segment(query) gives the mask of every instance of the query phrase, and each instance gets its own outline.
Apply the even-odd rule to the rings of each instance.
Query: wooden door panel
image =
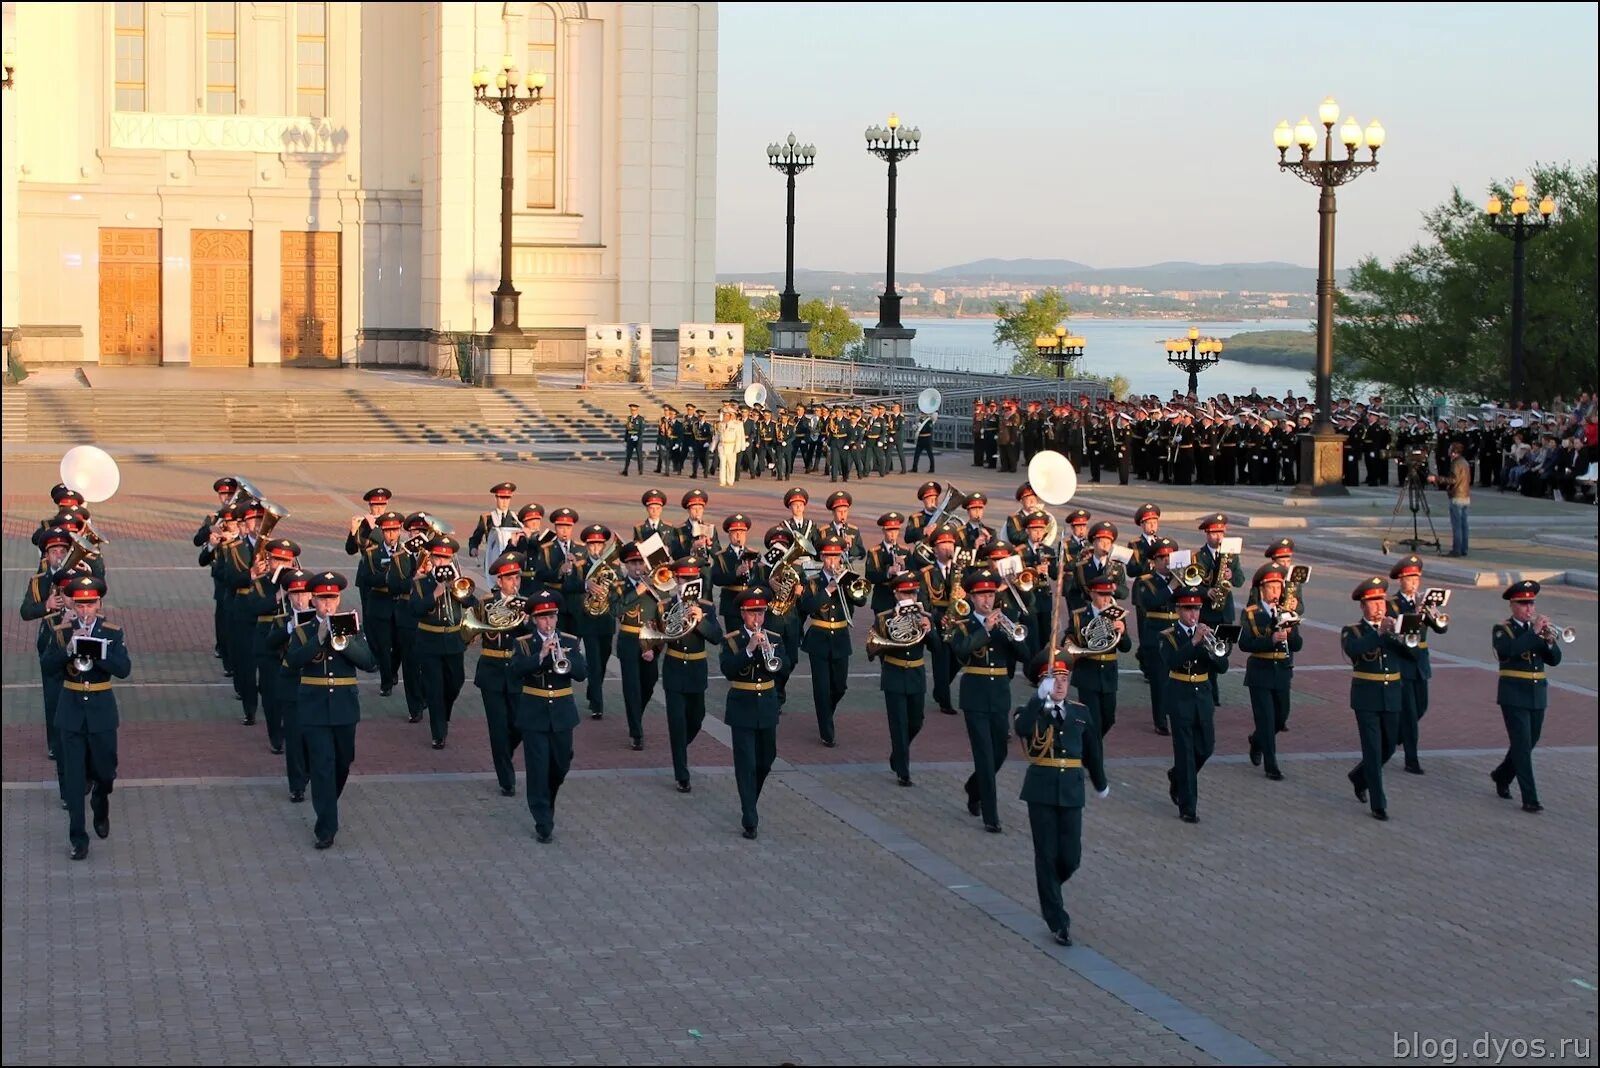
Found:
[[[284,362],[337,362],[340,350],[339,318],[340,254],[339,234],[335,232],[287,232],[282,233],[281,324],[282,358]]]
[[[194,230],[192,236],[191,363],[198,367],[248,367],[251,361],[251,271],[249,231]]]
[[[107,228],[100,231],[99,286],[100,305],[99,344],[102,365],[159,365],[161,361],[160,230]]]

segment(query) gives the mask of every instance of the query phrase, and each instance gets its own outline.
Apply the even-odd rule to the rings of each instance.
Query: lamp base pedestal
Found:
[[[789,356],[810,356],[809,340],[810,324],[804,321],[786,321],[780,320],[770,324],[771,351],[776,355]]]
[[[1304,498],[1347,497],[1349,493],[1343,481],[1345,437],[1331,427],[1303,436],[1299,441],[1300,451],[1299,481],[1291,493],[1291,497]]]
[[[915,330],[902,327],[879,327],[866,328],[864,332],[869,360],[877,362],[912,365],[912,341],[916,334]]]

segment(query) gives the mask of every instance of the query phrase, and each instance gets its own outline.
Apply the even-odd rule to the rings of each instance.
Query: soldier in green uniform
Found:
[[[766,569],[759,554],[748,546],[748,535],[751,525],[751,519],[741,512],[724,518],[722,528],[729,538],[728,547],[716,553],[712,560],[710,579],[719,592],[719,613],[725,629],[736,629],[739,623],[738,600],[751,584],[764,580]]]
[[[219,547],[220,575],[225,588],[224,608],[228,643],[228,655],[226,662],[233,673],[234,692],[243,705],[241,723],[247,726],[254,724],[258,706],[259,683],[253,651],[255,617],[243,600],[249,594],[257,553],[257,527],[264,510],[258,501],[247,500],[240,511],[239,538]]]
[[[1424,774],[1419,759],[1419,723],[1429,706],[1429,682],[1431,678],[1431,655],[1428,644],[1428,631],[1441,634],[1449,629],[1437,611],[1423,606],[1420,595],[1423,560],[1414,554],[1401,560],[1391,569],[1390,578],[1399,582],[1398,593],[1388,602],[1387,614],[1398,619],[1408,615],[1421,615],[1423,627],[1416,646],[1405,645],[1400,661],[1402,680],[1402,701],[1399,722],[1399,740],[1404,756],[1404,771],[1414,774]]]
[[[984,522],[984,512],[987,502],[987,495],[980,491],[967,495],[964,506],[968,514],[968,520],[960,529],[961,547],[972,553],[978,553],[990,542],[996,538],[996,531],[992,526]]]
[[[951,698],[950,687],[959,666],[955,661],[944,620],[951,604],[951,590],[960,578],[955,574],[954,553],[959,542],[959,534],[952,526],[942,525],[926,537],[933,547],[934,561],[920,571],[922,582],[921,600],[929,607],[934,625],[926,642],[933,661],[932,697],[942,714],[955,715],[954,703]]]
[[[902,787],[913,786],[909,772],[910,746],[923,726],[926,685],[924,646],[932,627],[932,618],[918,596],[921,585],[920,576],[914,572],[902,571],[888,580],[895,600],[892,605],[876,613],[867,648],[868,659],[881,655],[880,685],[884,696],[891,746],[890,766]]]
[[[95,834],[104,840],[109,834],[109,798],[116,777],[118,710],[111,683],[112,677],[125,679],[131,674],[131,662],[121,627],[99,618],[100,603],[108,589],[104,579],[91,575],[74,575],[63,584],[72,607],[54,627],[53,638],[40,656],[45,669],[64,675],[55,717],[60,743],[58,762],[61,789],[69,814],[70,859],[81,860],[87,856],[89,841],[84,822],[84,794],[89,793]]]
[[[752,586],[740,601],[742,627],[724,636],[718,666],[730,685],[726,701],[724,721],[731,731],[737,787],[740,799],[743,836],[748,840],[757,838],[759,819],[757,805],[762,788],[776,758],[777,725],[781,714],[777,697],[777,685],[787,666],[781,635],[764,627],[770,591],[762,586]]]
[[[1140,529],[1140,536],[1127,543],[1127,547],[1133,554],[1132,558],[1126,565],[1125,569],[1129,578],[1135,580],[1149,572],[1148,556],[1160,540],[1159,530],[1161,511],[1159,507],[1153,503],[1145,503],[1138,508],[1134,515],[1134,522]]]
[[[298,717],[308,756],[312,801],[316,816],[314,833],[316,849],[330,848],[339,829],[338,803],[355,757],[356,728],[360,718],[357,671],[375,672],[377,663],[366,640],[359,632],[337,638],[331,634],[328,619],[339,611],[341,593],[349,584],[343,576],[330,571],[314,575],[310,585],[317,620],[297,626],[288,642],[282,662],[299,673]]]
[[[572,598],[566,596],[564,590],[568,576],[575,570],[580,555],[586,555],[573,538],[573,531],[579,519],[578,513],[571,508],[561,507],[550,513],[555,536],[543,546],[540,562],[534,570],[536,583],[558,595],[561,630],[573,631],[575,621],[570,613],[575,609],[581,610],[581,606]]]
[[[853,497],[846,491],[835,491],[826,499],[826,505],[834,518],[819,530],[823,536],[835,538],[844,545],[844,557],[846,561],[865,559],[866,552],[860,529],[850,522],[849,513],[853,503]]]
[[[666,497],[664,491],[652,488],[641,495],[641,501],[647,512],[645,520],[633,527],[633,542],[641,543],[653,535],[658,536],[667,552],[674,557],[684,555],[683,547],[678,544],[677,533],[672,526],[662,519],[662,511],[666,503]]]
[[[424,558],[409,588],[407,607],[417,626],[415,653],[428,710],[432,748],[439,751],[445,747],[454,705],[464,683],[464,646],[461,633],[464,612],[479,603],[475,593],[457,596],[452,587],[458,577],[440,580],[441,569],[454,570],[458,543],[449,535],[438,534],[428,541]]]
[[[638,473],[643,474],[642,442],[645,426],[644,419],[640,413],[640,405],[636,403],[628,403],[628,415],[624,421],[623,432],[623,440],[625,451],[622,475],[626,478],[631,461],[637,461]]]
[[[44,652],[44,639],[57,623],[68,602],[64,591],[58,587],[58,581],[70,578],[64,567],[72,542],[72,535],[64,528],[52,525],[38,539],[41,555],[39,569],[26,586],[20,612],[21,619],[30,622],[39,620],[39,652]],[[44,705],[48,758],[55,761],[59,745],[58,733],[55,723],[55,711],[59,698],[62,677],[58,672],[44,671],[42,675],[42,692]]]
[[[398,677],[400,662],[396,596],[388,584],[389,569],[400,550],[400,535],[404,520],[398,512],[385,511],[373,520],[379,536],[361,547],[355,582],[361,595],[363,629],[379,665],[381,698],[389,696]]]
[[[1103,765],[1101,737],[1086,706],[1068,700],[1068,681],[1072,668],[1067,656],[1058,655],[1046,671],[1046,652],[1041,652],[1029,673],[1030,679],[1045,675],[1034,696],[1015,713],[1014,728],[1029,762],[1019,797],[1028,804],[1036,881],[1042,916],[1059,944],[1070,947],[1070,916],[1064,905],[1062,889],[1081,863],[1082,813],[1085,803],[1083,773],[1086,767],[1099,797],[1110,796]]]
[[[1042,647],[1048,645],[1048,634],[1053,603],[1061,576],[1057,546],[1046,542],[1045,537],[1053,520],[1043,511],[1033,511],[1024,520],[1025,539],[1018,548],[1023,567],[1034,571],[1036,576],[1032,598],[1034,605],[1034,616],[1029,622],[1030,633],[1036,645]]]
[[[1254,729],[1248,740],[1251,764],[1264,767],[1266,778],[1277,781],[1283,778],[1277,762],[1275,735],[1286,729],[1290,713],[1294,655],[1303,648],[1303,640],[1299,626],[1287,626],[1280,620],[1285,574],[1277,565],[1268,563],[1257,570],[1251,582],[1258,599],[1245,608],[1238,647],[1248,654],[1245,682],[1251,701]]]
[[[1089,528],[1087,533],[1089,554],[1078,559],[1070,569],[1071,578],[1066,591],[1068,607],[1075,612],[1087,606],[1089,586],[1103,576],[1112,578],[1116,597],[1126,596],[1126,572],[1122,564],[1109,555],[1118,535],[1117,527],[1108,521],[1099,521]]]
[[[495,584],[479,609],[486,610],[492,602],[514,613],[521,604],[523,622],[500,630],[466,631],[466,640],[470,645],[474,635],[481,633],[482,642],[473,680],[482,697],[492,762],[501,794],[509,798],[516,794],[515,754],[523,739],[516,725],[516,713],[521,691],[521,680],[510,672],[510,663],[517,639],[527,628],[526,598],[522,594],[522,571],[526,562],[524,554],[518,551],[507,551],[489,565]]]
[[[679,557],[694,557],[705,571],[709,569],[712,556],[721,550],[720,540],[714,527],[704,521],[708,497],[704,490],[693,489],[682,495],[681,506],[687,513],[685,521],[674,530],[677,553]]]
[[[788,680],[797,665],[802,642],[802,613],[799,600],[804,591],[803,579],[796,586],[787,603],[782,603],[767,584],[768,604],[765,610],[764,626],[779,635],[784,649],[784,666],[777,679],[778,700],[780,708],[786,705]],[[771,528],[764,534],[764,544],[771,550],[786,551],[795,541],[797,536],[786,521],[785,525]],[[805,521],[813,539],[808,544],[815,545],[815,528],[809,521]],[[798,560],[793,566],[798,570]]]
[[[1398,721],[1402,700],[1402,678],[1400,664],[1406,649],[1397,634],[1397,621],[1387,615],[1387,580],[1374,576],[1357,585],[1351,598],[1361,604],[1362,621],[1342,628],[1341,649],[1353,665],[1350,699],[1360,734],[1362,760],[1347,776],[1359,801],[1366,803],[1370,795],[1372,817],[1381,821],[1387,820],[1387,802],[1382,780],[1382,768],[1395,751],[1398,734]]]
[[[299,717],[300,670],[289,667],[285,659],[288,643],[297,628],[297,614],[314,611],[311,589],[312,575],[295,567],[280,572],[278,584],[283,593],[282,607],[273,624],[266,644],[275,659],[276,681],[274,695],[278,708],[277,715],[283,726],[285,769],[291,803],[302,803],[309,780],[309,765],[307,749]]]
[[[1005,758],[1009,731],[1010,695],[1009,657],[1027,661],[1029,654],[1024,626],[995,603],[1000,580],[991,569],[981,568],[969,572],[961,581],[970,604],[970,612],[956,624],[949,642],[962,674],[959,700],[964,716],[975,769],[964,785],[969,813],[982,816],[985,830],[1000,834],[996,775]]]
[[[900,542],[905,519],[899,512],[891,511],[880,516],[877,521],[883,539],[881,544],[868,551],[865,558],[864,576],[872,588],[869,607],[875,614],[886,610],[894,605],[896,599],[893,582],[896,578],[908,572],[908,551]]]
[[[205,550],[210,549],[213,556],[215,547],[222,540],[220,529],[224,523],[223,511],[229,503],[238,487],[237,479],[223,476],[214,481],[213,488],[218,497],[218,511],[207,514],[193,536],[194,547],[203,549],[202,556],[207,556]],[[223,589],[219,580],[213,575],[215,658],[225,660],[226,630],[223,608]],[[210,559],[202,559],[201,566],[209,565]]]
[[[708,648],[720,646],[725,634],[709,603],[697,594],[682,610],[688,630],[679,637],[669,636],[662,649],[663,662],[661,670],[666,700],[669,739],[677,791],[690,793],[691,783],[688,761],[688,748],[698,736],[705,718],[705,696],[708,685]],[[686,559],[673,566],[680,590],[693,587],[702,575],[694,559]]]
[[[1533,774],[1532,751],[1540,737],[1548,701],[1548,682],[1544,667],[1560,665],[1562,657],[1557,629],[1548,617],[1537,614],[1535,601],[1541,585],[1529,579],[1513,583],[1501,596],[1511,604],[1511,618],[1493,627],[1493,646],[1500,665],[1497,700],[1500,705],[1510,744],[1506,757],[1491,773],[1498,797],[1509,800],[1511,779],[1517,780],[1524,812],[1542,813]]]
[[[1165,736],[1171,732],[1164,702],[1167,688],[1167,673],[1160,654],[1163,633],[1178,620],[1174,597],[1176,585],[1169,566],[1176,544],[1172,539],[1162,536],[1143,556],[1146,572],[1136,582],[1133,595],[1140,638],[1137,658],[1150,690],[1151,708],[1155,733]]]
[[[392,494],[388,488],[376,487],[365,492],[364,499],[370,509],[368,515],[352,517],[344,548],[346,555],[355,556],[366,546],[377,540],[377,519],[388,510]],[[363,594],[362,607],[363,619],[367,612],[367,604]]]
[[[616,648],[621,676],[625,712],[630,740],[637,740],[640,750],[643,745],[643,714],[652,697],[660,675],[661,664],[655,646],[641,637],[644,626],[656,626],[658,622],[658,603],[650,588],[642,554],[635,543],[629,542],[619,552],[621,571],[618,590],[609,603],[616,627]]]
[[[1077,657],[1071,680],[1079,701],[1088,711],[1102,739],[1115,724],[1119,671],[1117,654],[1132,650],[1132,639],[1122,619],[1096,625],[1102,629],[1108,626],[1113,637],[1109,647]],[[1084,648],[1090,647],[1088,632],[1102,614],[1114,606],[1120,595],[1115,574],[1103,573],[1088,580],[1089,604],[1073,612],[1068,622],[1067,635],[1071,643]]]
[[[1273,565],[1285,575],[1285,582],[1280,607],[1302,617],[1307,615],[1303,584],[1289,582],[1294,570],[1294,559],[1295,545],[1292,538],[1284,537],[1275,540],[1266,547],[1263,555]]]
[[[1184,822],[1197,823],[1198,774],[1214,751],[1214,702],[1211,691],[1215,676],[1229,669],[1227,655],[1219,656],[1209,647],[1215,632],[1200,619],[1204,590],[1198,587],[1184,587],[1174,597],[1178,618],[1177,623],[1163,631],[1158,647],[1161,664],[1167,675],[1163,707],[1171,725],[1175,766],[1168,771],[1169,795]]]
[[[807,622],[802,644],[810,660],[814,708],[820,737],[824,746],[831,748],[836,745],[834,713],[847,688],[851,647],[851,626],[853,610],[865,602],[865,597],[851,595],[865,586],[851,583],[843,567],[844,541],[831,536],[824,538],[819,549],[823,570],[807,581],[798,599],[798,609]]]
[[[517,486],[511,482],[501,482],[491,487],[490,491],[495,500],[495,506],[490,510],[480,514],[474,529],[468,540],[468,555],[473,558],[478,557],[481,548],[487,551],[489,560],[497,559],[509,544],[511,538],[521,530],[521,524],[512,511],[512,502]]]
[[[270,753],[283,756],[285,743],[281,706],[277,694],[282,649],[273,647],[272,638],[283,622],[281,588],[275,578],[286,570],[298,570],[299,544],[285,538],[275,538],[264,543],[265,557],[251,570],[250,593],[240,595],[242,609],[255,619],[252,652],[255,673],[259,683],[260,708],[265,714]]]
[[[1041,510],[1042,504],[1028,482],[1024,481],[1014,493],[1019,505],[1018,510],[1007,517],[1004,529],[1005,540],[1012,545],[1020,548],[1027,540],[1026,523],[1029,516]]]
[[[612,539],[611,531],[605,525],[596,523],[585,528],[582,537],[586,552],[578,556],[561,589],[565,601],[564,612],[571,621],[571,630],[583,642],[588,673],[586,700],[592,719],[602,719],[604,711],[604,677],[613,649],[616,621],[610,609],[620,593],[618,580],[605,578],[600,559]],[[634,751],[643,750],[643,735],[630,733],[630,746]],[[591,603],[598,605],[603,599],[607,610],[598,614],[589,611],[587,605]],[[607,566],[614,576],[616,568]]]
[[[1238,615],[1232,591],[1244,585],[1245,579],[1243,570],[1236,555],[1221,553],[1221,543],[1227,535],[1228,517],[1220,512],[1200,520],[1199,529],[1206,534],[1207,541],[1194,555],[1194,562],[1207,573],[1207,599],[1203,605],[1200,618],[1201,622],[1212,628],[1222,624],[1234,624]],[[1211,686],[1213,705],[1220,705],[1220,695],[1214,675]],[[1219,595],[1221,600],[1220,608],[1214,602]]]
[[[409,593],[431,532],[427,515],[419,512],[406,515],[403,526],[404,539],[402,551],[392,555],[384,582],[395,602],[395,636],[409,723],[419,723],[427,706],[425,693],[421,681],[421,670],[416,653],[418,625],[408,606]]]
[[[515,723],[522,735],[527,782],[527,798],[537,841],[547,845],[553,838],[555,799],[572,763],[573,731],[580,722],[571,684],[586,680],[587,671],[580,639],[556,629],[561,608],[555,592],[544,590],[529,601],[533,630],[517,639],[509,668],[511,675],[522,682]]]

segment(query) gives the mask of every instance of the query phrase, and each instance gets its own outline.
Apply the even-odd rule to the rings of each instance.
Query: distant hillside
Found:
[[[1093,272],[1093,267],[1074,261],[1059,259],[1007,259],[990,258],[943,268],[928,273],[925,277],[985,279],[1007,279],[1031,281],[1050,279],[1069,279],[1085,272]]]
[[[1277,262],[1206,264],[1176,261],[1134,267],[1094,268],[1074,261],[1061,259],[1002,259],[992,258],[946,267],[930,272],[899,272],[900,283],[918,282],[930,287],[985,284],[990,282],[1033,283],[1043,286],[1076,283],[1141,287],[1155,293],[1164,290],[1214,290],[1309,294],[1315,291],[1316,271],[1312,268]],[[882,285],[882,272],[849,272],[796,268],[796,285],[803,292],[823,292],[834,286],[872,289]],[[783,272],[719,274],[720,282],[741,281],[783,285]],[[1349,271],[1336,272],[1340,285],[1348,281]]]
[[[1223,360],[1245,364],[1282,366],[1309,371],[1314,368],[1316,341],[1313,331],[1252,331],[1233,334],[1226,341],[1222,355]]]

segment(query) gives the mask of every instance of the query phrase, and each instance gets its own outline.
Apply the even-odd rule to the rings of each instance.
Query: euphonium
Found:
[[[598,592],[590,592],[586,586],[584,601],[584,609],[587,615],[597,617],[609,614],[611,593],[616,581],[615,571],[607,565],[601,565],[589,576],[588,583],[598,584],[603,588]]]

